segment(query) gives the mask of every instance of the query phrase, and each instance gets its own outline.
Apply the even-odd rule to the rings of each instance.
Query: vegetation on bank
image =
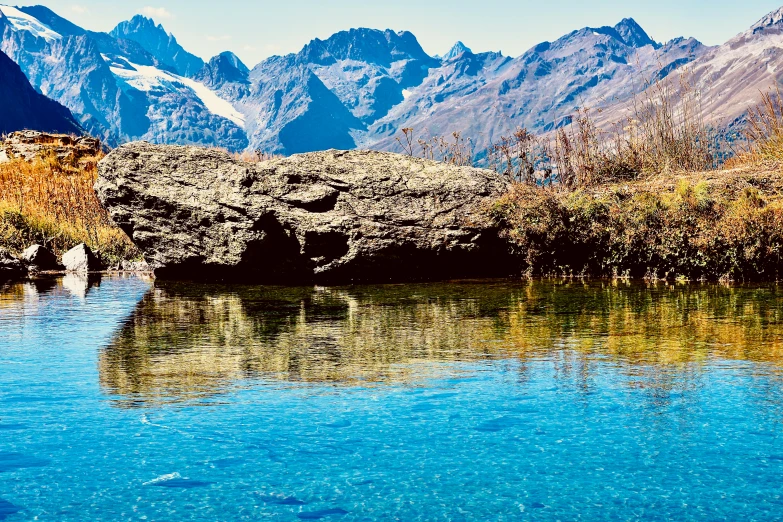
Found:
[[[532,276],[596,277],[744,281],[756,280],[775,281],[783,279],[783,178],[780,164],[783,160],[783,98],[778,91],[763,94],[760,105],[749,110],[743,131],[729,132],[704,123],[699,94],[690,87],[686,70],[676,79],[654,80],[619,113],[626,115],[618,122],[606,121],[603,111],[581,108],[562,127],[545,136],[534,136],[522,128],[499,141],[482,154],[475,154],[469,142],[456,133],[449,139],[415,140],[413,129],[404,129],[399,142],[405,152],[458,165],[486,166],[513,180],[511,189],[489,210],[519,256],[525,274]]]
[[[526,184],[517,184],[490,209],[504,235],[511,240],[523,264],[524,270],[529,276],[568,276],[741,281],[759,280],[778,281],[783,275],[783,178],[776,164],[770,168],[748,167],[733,170],[682,175],[571,190],[540,190]]]
[[[52,250],[58,257],[71,248],[82,242],[87,244],[107,266],[115,265],[122,260],[139,259],[140,253],[125,234],[113,224],[107,212],[99,202],[93,189],[97,176],[97,164],[99,157],[84,158],[70,164],[52,154],[29,162],[19,158],[0,165],[0,245],[17,255],[32,244],[40,244]]]

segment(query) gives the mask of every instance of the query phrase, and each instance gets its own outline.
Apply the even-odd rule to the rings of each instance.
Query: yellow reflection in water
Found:
[[[783,360],[783,295],[777,286],[663,285],[614,282],[492,281],[441,284],[328,288],[289,288],[156,283],[98,355],[101,386],[123,405],[168,402],[223,393],[252,378],[269,381],[375,385],[389,382],[415,384],[431,376],[459,373],[460,367],[441,363],[512,360],[516,378],[524,382],[532,360],[547,362],[557,377],[588,390],[600,364],[613,363],[626,385],[658,391],[694,386],[709,364],[762,363],[751,368],[779,381]],[[86,300],[101,280],[74,280],[13,285],[0,292],[0,310],[22,301],[28,307],[50,295],[66,292]]]
[[[587,380],[592,366],[599,360],[617,362],[635,386],[667,387],[673,368],[681,378],[712,360],[767,362],[779,365],[783,360],[783,330],[781,326],[781,296],[776,287],[674,286],[615,283],[505,282],[336,288],[217,287],[174,284],[159,285],[146,296],[100,357],[101,384],[113,393],[149,400],[175,400],[189,396],[219,392],[229,385],[250,378],[276,379],[281,381],[351,383],[414,382],[443,371],[442,362],[510,359],[522,363],[534,359],[550,361],[562,374]]]

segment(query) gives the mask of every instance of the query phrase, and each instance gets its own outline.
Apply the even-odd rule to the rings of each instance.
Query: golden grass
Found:
[[[776,89],[762,94],[760,103],[755,107],[749,109],[744,134],[747,141],[744,147],[733,157],[726,162],[726,167],[733,168],[749,165],[758,165],[766,163],[783,161],[783,101],[780,90]]]
[[[122,231],[116,227],[98,200],[93,188],[97,177],[97,163],[100,157],[84,158],[74,165],[61,164],[54,155],[29,162],[19,159],[0,165],[0,245],[17,254],[32,244],[41,244],[51,249],[55,254],[60,255],[77,244],[84,242],[98,254],[104,262],[115,263],[123,259],[135,259],[139,257],[139,252]]]

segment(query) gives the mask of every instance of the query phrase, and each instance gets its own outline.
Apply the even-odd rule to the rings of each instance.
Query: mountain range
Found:
[[[411,32],[360,28],[339,32],[324,40],[314,39],[295,54],[271,57],[251,68],[229,51],[205,61],[187,51],[162,26],[139,14],[106,33],[85,30],[43,6],[13,7],[0,5],[0,49],[16,62],[37,91],[67,107],[86,131],[113,146],[130,140],[226,147],[233,151],[251,150],[287,154],[330,148],[399,149],[396,139],[402,128],[413,128],[419,138],[460,132],[480,150],[520,126],[541,134],[567,124],[576,107],[618,107],[643,89],[646,81],[664,78],[687,68],[709,114],[729,119],[740,117],[761,91],[777,84],[777,71],[783,63],[783,9],[773,13],[722,46],[708,47],[693,38],[679,38],[657,43],[633,19],[627,18],[612,26],[578,29],[552,42],[542,42],[517,58],[497,52],[475,53],[461,41],[441,57],[428,55]]]

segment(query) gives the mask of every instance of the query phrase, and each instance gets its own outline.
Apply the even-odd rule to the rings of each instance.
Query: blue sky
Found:
[[[457,40],[461,40],[475,51],[500,50],[506,55],[517,56],[541,41],[555,39],[575,29],[587,26],[613,25],[624,17],[633,17],[659,42],[678,36],[693,36],[708,44],[720,44],[747,28],[767,13],[783,5],[783,0],[722,0],[708,1],[668,0],[647,1],[521,0],[286,0],[282,1],[204,0],[126,0],[122,2],[90,0],[36,0],[83,27],[94,30],[108,31],[117,23],[138,13],[148,14],[172,32],[186,49],[206,59],[224,50],[232,50],[251,66],[270,55],[296,52],[313,37],[325,38],[337,31],[353,27],[387,28],[412,31],[429,54],[442,54]]]

